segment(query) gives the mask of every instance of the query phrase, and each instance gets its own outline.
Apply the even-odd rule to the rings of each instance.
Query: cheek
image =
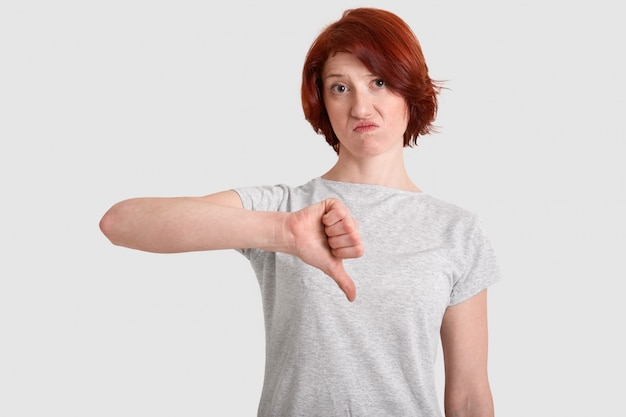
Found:
[[[329,119],[332,125],[340,121],[342,117],[342,107],[336,102],[326,102],[325,100],[325,106]]]
[[[410,115],[408,107],[405,105],[403,105],[398,108],[398,114],[402,115],[400,119],[399,118],[399,122],[403,127],[405,132],[408,125],[410,119]]]

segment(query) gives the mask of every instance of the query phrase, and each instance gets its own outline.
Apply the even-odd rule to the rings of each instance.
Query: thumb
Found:
[[[339,287],[345,294],[347,298],[350,302],[354,301],[356,297],[356,288],[354,282],[351,278],[347,273],[344,268],[342,260],[338,259],[333,267],[327,273],[336,283]]]

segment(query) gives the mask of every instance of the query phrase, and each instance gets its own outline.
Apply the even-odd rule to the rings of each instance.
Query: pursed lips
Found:
[[[359,123],[354,127],[353,131],[359,133],[364,133],[369,132],[377,128],[378,126],[377,124],[370,122],[361,122],[363,123]]]

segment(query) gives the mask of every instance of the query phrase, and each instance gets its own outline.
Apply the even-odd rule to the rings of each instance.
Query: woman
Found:
[[[245,188],[198,197],[128,199],[113,206],[101,220],[101,230],[115,244],[151,252],[174,252],[237,249],[249,259],[261,286],[266,330],[266,373],[258,416],[441,416],[435,386],[435,363],[438,344],[441,339],[445,366],[445,413],[449,416],[493,416],[493,402],[487,374],[487,288],[500,278],[492,248],[475,214],[421,192],[406,173],[403,150],[416,144],[418,136],[430,133],[437,108],[438,85],[430,79],[418,40],[405,22],[390,12],[364,7],[345,12],[341,19],[324,29],[310,48],[303,69],[302,100],[306,118],[337,152],[337,161],[325,174],[301,186],[276,185]]]

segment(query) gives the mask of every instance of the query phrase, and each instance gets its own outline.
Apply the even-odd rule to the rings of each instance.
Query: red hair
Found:
[[[374,74],[382,78],[390,89],[405,98],[409,111],[409,119],[407,129],[404,135],[404,147],[417,145],[418,136],[434,132],[433,124],[437,111],[437,98],[440,88],[428,75],[428,69],[418,39],[408,25],[399,17],[388,11],[372,8],[358,8],[345,11],[341,19],[330,25],[320,33],[308,51],[303,68],[301,96],[305,117],[316,132],[325,136],[327,141],[337,153],[339,149],[339,141],[333,130],[323,101],[321,76],[324,64],[331,55],[338,52],[347,52],[353,54]]]

